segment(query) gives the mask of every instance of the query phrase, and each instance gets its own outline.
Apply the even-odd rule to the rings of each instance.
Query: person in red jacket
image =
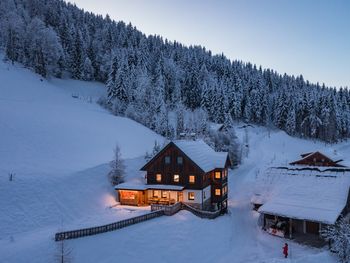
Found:
[[[286,242],[283,248],[283,253],[286,259],[288,256],[288,245]]]

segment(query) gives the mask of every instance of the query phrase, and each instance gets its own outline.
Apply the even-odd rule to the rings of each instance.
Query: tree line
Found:
[[[169,137],[177,137],[180,131],[193,131],[199,134],[207,132],[208,122],[227,123],[238,120],[279,128],[291,135],[333,142],[348,138],[350,134],[350,94],[346,87],[337,89],[317,83],[310,83],[301,76],[282,75],[270,69],[263,69],[253,64],[230,60],[223,55],[215,55],[201,46],[185,46],[177,42],[171,42],[159,36],[146,36],[130,24],[114,21],[108,16],[95,15],[62,0],[0,0],[0,45],[4,52],[7,60],[20,63],[45,77],[69,77],[81,80],[106,82],[108,96],[100,102],[117,114],[129,117]]]

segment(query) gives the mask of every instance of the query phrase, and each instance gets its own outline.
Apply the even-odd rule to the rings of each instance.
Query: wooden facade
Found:
[[[196,141],[189,141],[196,150],[201,149],[196,152],[200,157],[204,157],[205,161],[197,156],[196,156],[200,163],[197,163],[191,159],[192,154],[186,155],[181,148],[172,141],[166,146],[141,169],[146,172],[146,177],[147,183],[144,185],[127,185],[123,184],[116,186],[119,196],[119,200],[121,204],[130,205],[143,205],[156,204],[169,205],[180,202],[202,210],[217,210],[226,211],[227,207],[228,185],[228,168],[230,164],[227,153],[217,153],[202,141],[197,147],[204,147],[204,149],[195,147],[197,146]],[[218,161],[220,167],[215,167]],[[210,157],[216,158],[214,161]]]
[[[176,147],[174,143],[169,143],[166,147],[151,160],[141,169],[147,172],[147,184],[155,184],[178,185],[184,186],[186,188],[191,189],[195,189],[199,190],[207,187],[210,183],[210,177],[195,163],[188,157],[178,148]],[[161,176],[161,180],[157,180],[157,174]],[[190,182],[190,176],[194,176],[194,182],[192,177]],[[178,175],[178,180],[174,177]]]
[[[297,165],[316,166],[335,167],[343,167],[345,166],[338,164],[343,160],[337,160],[335,161],[328,157],[322,153],[318,152],[311,152],[313,153],[309,153],[301,154],[302,159],[290,163],[290,165]]]

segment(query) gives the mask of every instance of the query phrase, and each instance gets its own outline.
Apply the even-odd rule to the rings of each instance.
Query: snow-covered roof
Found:
[[[223,128],[224,125],[222,124],[211,122],[209,124],[209,129],[212,131],[218,131],[222,128]]]
[[[166,185],[158,184],[154,185],[148,184],[138,184],[126,183],[122,183],[115,186],[116,191],[117,190],[136,190],[134,191],[141,190],[155,189],[158,190],[167,190],[180,191],[184,189],[184,187],[183,186],[171,185]]]
[[[224,152],[217,152],[202,140],[197,140],[193,141],[189,140],[178,140],[172,142],[194,162],[205,172],[211,171],[217,168],[225,168],[226,161],[227,159],[228,153]]]
[[[117,185],[114,187],[116,190],[145,190],[147,189],[147,185],[145,184],[138,184],[126,183],[122,183]]]
[[[333,166],[336,167],[340,166],[339,167],[343,166],[346,167],[349,165],[346,163],[344,163],[344,161],[342,157],[336,152],[324,154],[323,152],[317,151],[313,151],[315,152],[310,152],[299,155],[301,156],[301,159],[299,159],[291,163],[292,164],[305,160],[316,154],[319,154],[323,156],[329,160],[337,164],[339,166]]]
[[[334,224],[346,205],[350,186],[350,169],[330,169],[325,167],[312,169],[308,168],[304,169],[299,169],[288,167],[273,167],[268,169],[262,174],[258,176],[255,192],[256,194],[251,200],[263,204],[258,211],[261,213],[267,213],[291,218],[302,219],[330,224]]]
[[[180,191],[184,189],[184,187],[183,186],[171,185],[160,185],[156,184],[154,185],[147,185],[147,189],[152,189],[167,190]]]

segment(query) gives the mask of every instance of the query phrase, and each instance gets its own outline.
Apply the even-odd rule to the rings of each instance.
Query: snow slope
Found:
[[[113,116],[93,102],[106,91],[102,84],[68,80],[43,80],[33,73],[18,66],[13,66],[0,62],[0,234],[0,262],[5,258],[7,262],[20,262],[26,257],[19,252],[25,249],[17,240],[29,239],[28,247],[37,249],[32,242],[38,231],[45,232],[44,236],[51,239],[54,232],[66,226],[72,228],[95,225],[114,221],[147,212],[143,209],[121,210],[117,208],[109,209],[115,203],[113,190],[107,181],[106,175],[109,168],[107,163],[112,159],[114,146],[117,142],[122,150],[123,157],[127,158],[128,175],[141,178],[139,168],[143,160],[142,155],[147,151],[151,151],[155,140],[163,143],[163,138],[141,125],[128,119]],[[15,173],[14,181],[9,182],[8,173]],[[9,239],[12,245],[8,249],[4,249]],[[78,94],[80,98],[73,98],[72,94]],[[14,260],[13,255],[19,256]]]
[[[57,249],[53,236],[60,228],[65,230],[102,224],[147,212],[147,208],[123,207],[109,207],[115,204],[113,191],[105,178],[108,168],[107,162],[112,158],[112,150],[116,142],[120,144],[123,156],[127,158],[127,181],[135,180],[142,181],[142,175],[138,170],[144,163],[143,154],[151,149],[155,140],[162,142],[162,138],[146,128],[128,119],[113,116],[92,102],[105,91],[100,84],[68,80],[41,81],[39,76],[17,66],[11,66],[0,62],[0,262],[53,262]],[[298,158],[298,153],[317,150],[335,151],[345,155],[350,153],[350,144],[346,143],[330,146],[320,143],[291,138],[281,131],[268,131],[265,127],[248,128],[249,154],[238,169],[229,173],[229,214],[214,220],[199,219],[184,210],[172,217],[162,217],[110,233],[68,241],[66,245],[73,249],[73,262],[196,262],[301,262],[305,263],[326,262],[336,262],[334,256],[323,250],[308,248],[290,242],[291,259],[284,260],[281,251],[284,240],[270,236],[261,231],[257,225],[258,214],[252,211],[249,202],[253,193],[256,174],[273,164],[285,163]],[[237,125],[237,133],[242,141],[246,132]],[[13,183],[8,181],[8,172],[16,172]],[[73,98],[71,94],[78,95],[79,99]]]

